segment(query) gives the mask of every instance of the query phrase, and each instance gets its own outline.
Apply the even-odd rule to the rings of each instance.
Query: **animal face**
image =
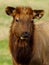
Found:
[[[17,7],[15,8],[11,7],[7,7],[6,10],[7,15],[9,15],[13,17],[13,20],[11,25],[10,34],[10,44],[9,42],[11,52],[14,59],[17,63],[22,64],[26,64],[27,65],[31,59],[32,55],[33,48],[31,47],[33,47],[33,43],[34,31],[34,24],[33,20],[36,18],[40,19],[43,15],[44,13],[44,11],[42,10],[33,10],[29,7]]]
[[[12,27],[12,31],[15,35],[21,39],[26,39],[30,38],[33,32],[34,28],[34,26],[33,22],[34,24],[33,19],[36,18],[41,18],[43,15],[44,11],[42,10],[32,10],[31,8],[27,7],[19,7],[15,8],[11,7],[7,7],[6,9],[6,13],[9,15],[13,17],[13,22],[11,23],[13,23]]]
[[[12,30],[14,34],[15,32],[15,35],[21,39],[26,39],[30,37],[32,33],[33,24],[31,23],[33,23],[32,18],[32,16],[28,14],[20,13],[21,14],[16,14],[14,18],[13,26],[11,27],[13,27]]]

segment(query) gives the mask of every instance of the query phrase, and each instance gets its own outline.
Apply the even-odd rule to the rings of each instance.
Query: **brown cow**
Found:
[[[11,7],[7,7],[6,10],[7,15],[9,15],[13,17],[13,19],[10,30],[9,45],[13,60],[13,65],[48,65],[46,64],[45,51],[45,46],[43,42],[42,43],[42,39],[39,31],[40,29],[38,25],[36,27],[36,23],[35,25],[33,21],[36,17],[37,18],[39,19],[43,16],[44,12],[43,10],[33,10],[29,7],[15,7],[17,8]]]

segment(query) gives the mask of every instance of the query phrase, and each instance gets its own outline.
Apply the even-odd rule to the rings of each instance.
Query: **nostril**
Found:
[[[21,37],[26,38],[30,37],[30,34],[27,32],[23,32],[21,36]]]
[[[23,32],[26,34],[28,34],[28,32]]]
[[[30,35],[26,32],[24,32],[23,35],[24,37],[28,37]]]
[[[26,32],[24,32],[22,33],[28,35],[30,33]]]
[[[29,37],[26,33],[24,36],[24,38],[28,38]]]

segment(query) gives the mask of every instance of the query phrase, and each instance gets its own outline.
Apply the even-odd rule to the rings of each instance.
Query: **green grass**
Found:
[[[8,45],[8,41],[5,39],[6,40],[1,40],[0,43],[0,65],[12,65],[11,57],[9,53]]]

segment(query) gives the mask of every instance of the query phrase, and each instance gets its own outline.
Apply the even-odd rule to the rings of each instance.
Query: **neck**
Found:
[[[20,64],[21,65],[28,65],[31,60],[32,56],[32,48],[33,44],[32,40],[33,42],[32,37],[29,41],[27,40],[28,41],[24,40],[23,41],[19,39],[14,35],[12,34],[10,37],[12,41],[10,43],[11,47],[10,45],[12,52],[11,50],[12,56],[14,59],[14,61],[13,61],[15,65],[19,64],[18,65]],[[16,45],[15,46],[15,44],[16,44]],[[14,48],[15,48],[15,49],[14,50]]]

